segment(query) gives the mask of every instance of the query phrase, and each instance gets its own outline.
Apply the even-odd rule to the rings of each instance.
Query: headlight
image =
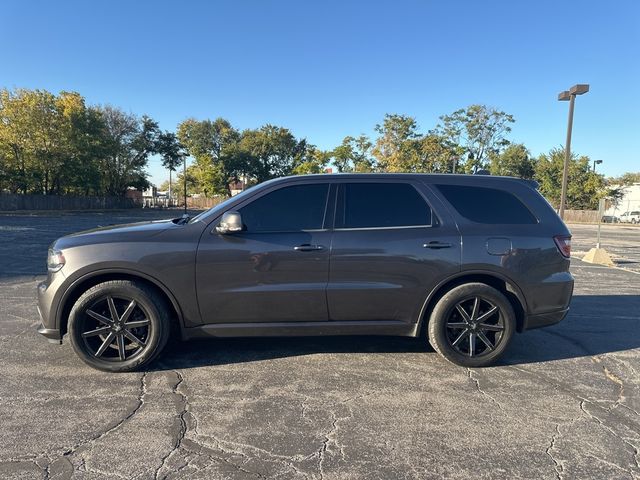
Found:
[[[55,272],[60,270],[65,264],[65,258],[62,252],[58,250],[52,249],[50,248],[48,251],[47,263],[47,267],[49,271]]]

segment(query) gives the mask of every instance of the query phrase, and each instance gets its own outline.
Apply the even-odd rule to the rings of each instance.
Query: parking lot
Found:
[[[61,346],[49,344],[34,331],[38,322],[34,288],[43,275],[47,245],[60,235],[95,226],[166,217],[168,212],[134,211],[129,212],[0,216],[0,478],[284,478],[335,479],[456,478],[640,478],[640,227],[603,226],[603,245],[614,253],[619,269],[571,261],[576,287],[571,311],[564,323],[516,336],[502,363],[489,369],[466,369],[448,364],[421,340],[378,337],[226,339],[179,344],[144,373],[105,374],[81,364],[67,341]],[[595,226],[573,226],[574,251],[585,252],[595,244]]]
[[[601,247],[606,249],[618,267],[640,272],[640,225],[622,224],[602,224],[601,229]],[[570,225],[573,236],[573,251],[577,257],[582,258],[589,249],[596,246],[597,232],[597,226],[593,225],[578,224]]]

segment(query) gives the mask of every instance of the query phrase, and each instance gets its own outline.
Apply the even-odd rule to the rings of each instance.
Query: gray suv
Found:
[[[170,338],[371,334],[425,337],[442,356],[459,365],[475,367],[490,365],[505,351],[514,333],[559,322],[567,314],[574,283],[569,270],[571,233],[531,182],[505,177],[457,175],[393,174],[355,174],[286,177],[262,183],[195,217],[95,229],[57,239],[49,250],[47,280],[38,286],[39,310],[42,320],[39,332],[56,343],[67,333],[78,356],[92,367],[108,371],[130,371],[148,364],[161,352]]]

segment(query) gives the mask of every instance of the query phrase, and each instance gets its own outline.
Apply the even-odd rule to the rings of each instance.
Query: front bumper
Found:
[[[36,331],[45,337],[50,343],[62,343],[62,334],[55,321],[54,294],[55,289],[49,289],[51,279],[50,275],[46,282],[42,282],[37,286],[38,300],[37,309],[41,322]]]
[[[37,329],[37,332],[44,336],[51,343],[58,344],[62,344],[62,338],[60,330],[56,329],[50,329],[45,327],[41,324]]]

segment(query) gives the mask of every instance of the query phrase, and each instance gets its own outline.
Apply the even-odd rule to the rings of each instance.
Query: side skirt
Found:
[[[401,321],[329,321],[325,322],[289,322],[267,323],[241,323],[211,324],[182,329],[182,336],[184,340],[212,337],[241,337],[284,336],[322,336],[345,335],[382,335],[416,337],[418,332],[418,325],[405,323]]]

